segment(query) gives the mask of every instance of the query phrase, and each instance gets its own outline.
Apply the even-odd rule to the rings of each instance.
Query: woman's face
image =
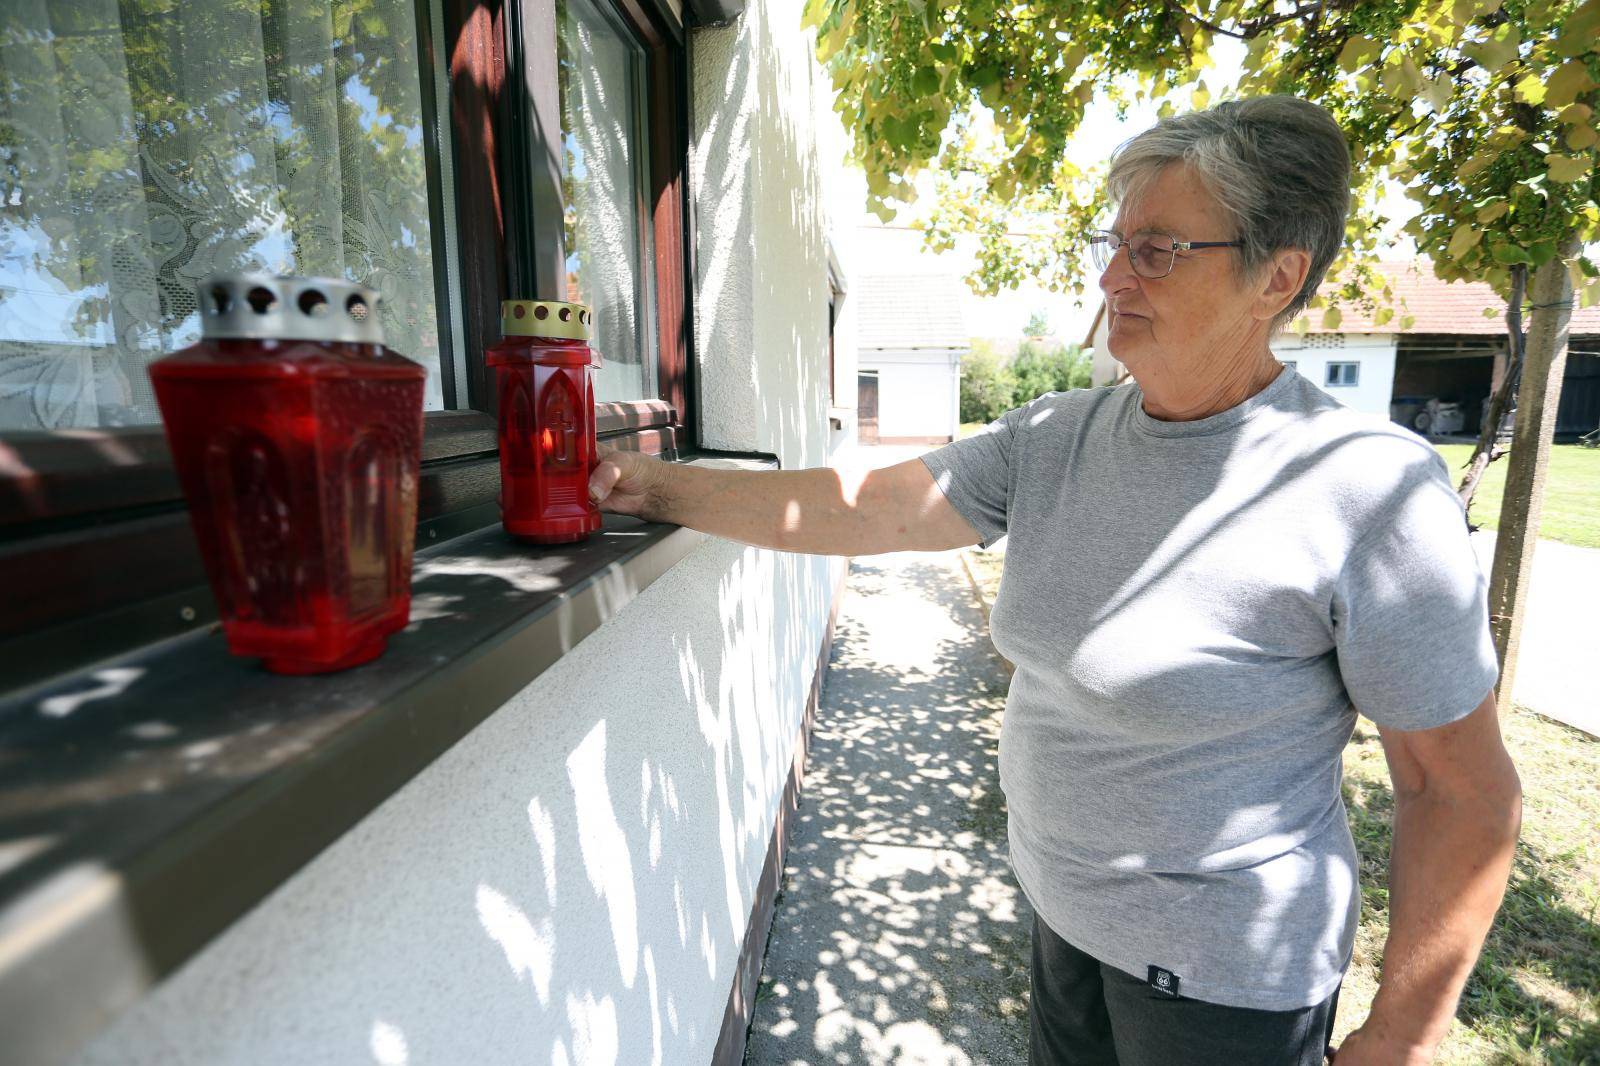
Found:
[[[1176,252],[1171,273],[1155,280],[1136,274],[1125,249],[1120,249],[1100,278],[1109,317],[1109,349],[1148,388],[1153,384],[1196,387],[1222,369],[1259,358],[1272,316],[1263,321],[1261,285],[1249,285],[1237,275],[1233,248],[1208,248]],[[1124,205],[1112,228],[1126,239],[1145,232],[1168,235],[1178,241],[1232,241],[1238,237],[1222,209],[1187,165],[1173,164],[1160,171],[1137,202]]]

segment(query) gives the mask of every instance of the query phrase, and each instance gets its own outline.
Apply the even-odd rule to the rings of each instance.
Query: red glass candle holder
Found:
[[[579,541],[601,528],[601,513],[588,497],[588,480],[597,462],[593,372],[601,362],[588,344],[593,314],[583,305],[546,301],[505,301],[502,306],[502,341],[486,350],[486,362],[495,372],[501,466],[501,507],[504,528],[513,536],[536,543],[549,544]]]
[[[426,370],[383,346],[375,290],[340,280],[224,275],[200,282],[202,341],[151,364],[150,372],[177,471],[230,649],[240,656],[261,657],[270,671],[291,674],[322,673],[354,666],[380,655],[388,637],[408,623]]]

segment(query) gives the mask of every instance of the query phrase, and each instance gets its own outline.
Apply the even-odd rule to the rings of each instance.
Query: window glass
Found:
[[[616,401],[656,397],[657,340],[655,331],[652,239],[647,193],[646,52],[605,0],[558,0],[558,70],[563,149],[562,178],[567,299],[593,306],[595,320],[594,346],[605,363],[596,378],[596,399]]]
[[[129,425],[159,420],[145,368],[153,359],[199,339],[194,283],[212,272],[242,270],[340,276],[377,287],[388,344],[429,368],[428,407],[442,407],[437,310],[415,11],[407,0],[6,0],[0,4],[0,430]]]
[[[1358,368],[1359,364],[1349,362],[1327,364],[1326,383],[1330,386],[1353,386],[1358,384]]]

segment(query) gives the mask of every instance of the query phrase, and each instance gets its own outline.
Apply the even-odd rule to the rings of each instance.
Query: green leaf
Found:
[[[1549,76],[1544,97],[1545,106],[1559,108],[1572,103],[1578,94],[1593,86],[1585,63],[1578,59],[1570,59]]]
[[[1382,307],[1376,310],[1374,317],[1374,325],[1381,326],[1387,324],[1394,316],[1394,309],[1391,307]]]
[[[1574,127],[1568,131],[1565,137],[1565,141],[1570,148],[1581,151],[1593,147],[1600,139],[1600,134],[1595,129],[1587,124]]]
[[[1505,215],[1509,209],[1509,203],[1502,199],[1490,203],[1477,211],[1475,217],[1480,224],[1487,224]]]
[[[1480,242],[1482,238],[1482,232],[1474,227],[1469,223],[1462,223],[1455,228],[1447,249],[1447,253],[1451,259],[1460,259]]]
[[[1353,73],[1358,69],[1375,61],[1382,52],[1382,44],[1363,36],[1355,36],[1348,40],[1339,54],[1337,64],[1345,73]]]
[[[1514,245],[1508,244],[1495,244],[1490,251],[1494,261],[1508,265],[1511,265],[1528,262],[1528,257],[1522,249]]]
[[[1585,124],[1593,113],[1592,109],[1588,104],[1574,103],[1568,105],[1560,111],[1557,117],[1560,122],[1571,125]]]
[[[912,89],[918,94],[925,97],[932,97],[940,91],[941,81],[938,71],[931,67],[921,67],[913,77]]]
[[[1423,92],[1429,104],[1436,113],[1443,112],[1448,106],[1453,96],[1454,90],[1454,82],[1448,73],[1443,73],[1435,77],[1425,80]]]
[[[1546,85],[1537,74],[1531,73],[1526,75],[1515,84],[1515,97],[1523,102],[1536,106],[1544,102],[1547,92]]]
[[[1549,177],[1551,181],[1566,183],[1576,182],[1589,176],[1591,172],[1591,160],[1583,156],[1575,156],[1553,153],[1545,157]]]
[[[998,84],[1002,76],[1001,68],[991,62],[977,67],[970,72],[968,79],[971,84],[981,90]]]
[[[1497,72],[1517,58],[1520,41],[1520,33],[1514,23],[1508,21],[1497,27],[1484,42],[1469,46],[1464,51],[1490,73]]]
[[[1321,327],[1326,330],[1336,330],[1339,326],[1342,320],[1342,314],[1339,308],[1335,307],[1329,307],[1323,312],[1321,323]]]
[[[1562,28],[1562,36],[1575,35],[1593,42],[1600,37],[1600,0],[1588,0],[1576,8],[1567,18]]]
[[[1402,332],[1410,330],[1415,325],[1415,315],[1407,314],[1401,317],[1399,324],[1399,328]]]

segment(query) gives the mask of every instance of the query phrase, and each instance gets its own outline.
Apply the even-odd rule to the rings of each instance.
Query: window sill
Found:
[[[707,538],[693,531],[607,515],[604,532],[577,546],[534,550],[507,539],[496,523],[438,544],[418,546],[411,626],[391,639],[386,655],[368,666],[318,678],[281,678],[227,654],[215,628],[164,641],[0,702],[0,966],[0,1017],[7,1017],[7,1062],[14,1066],[62,1059],[330,844]],[[771,461],[702,458],[692,462],[770,468]]]

